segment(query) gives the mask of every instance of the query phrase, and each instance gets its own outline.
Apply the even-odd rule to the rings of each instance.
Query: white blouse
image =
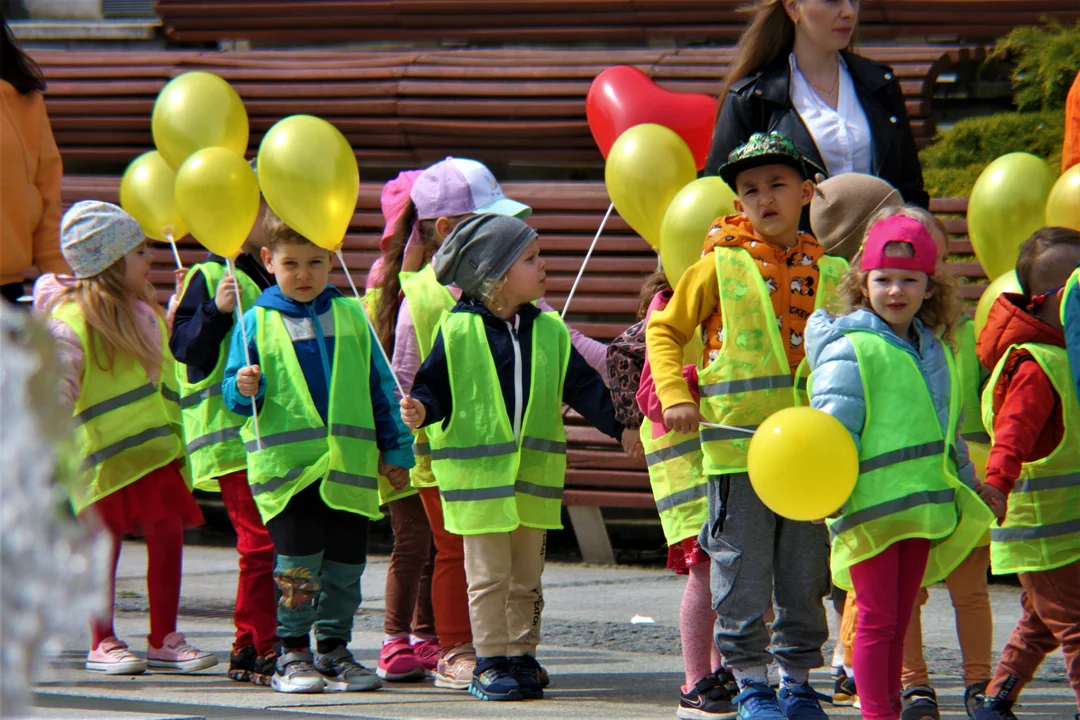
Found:
[[[798,68],[795,53],[789,55],[791,73],[790,92],[793,105],[807,127],[825,164],[830,176],[853,172],[870,174],[872,163],[872,135],[866,115],[856,93],[852,79],[842,56],[838,56],[840,67],[838,83],[839,93],[836,110],[821,98]]]

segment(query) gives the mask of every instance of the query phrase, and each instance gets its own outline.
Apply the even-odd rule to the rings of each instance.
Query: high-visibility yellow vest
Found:
[[[962,391],[961,396],[965,417],[960,433],[968,443],[977,443],[988,444],[991,439],[983,424],[980,395],[981,391],[982,370],[976,351],[977,340],[974,329],[974,322],[966,314],[954,330],[957,344],[957,359]]]
[[[866,420],[861,436],[859,477],[852,495],[844,505],[841,517],[828,521],[832,540],[831,566],[834,584],[851,591],[850,567],[875,556],[894,543],[907,538],[926,538],[933,541],[922,585],[927,585],[946,578],[975,548],[994,518],[991,512],[974,491],[958,479],[954,441],[960,412],[961,394],[953,355],[947,345],[944,349],[951,375],[948,429],[943,433],[929,388],[915,358],[875,333],[857,330],[846,335],[855,349],[865,394]]]
[[[1063,290],[1060,311],[1060,319],[1063,325],[1066,320],[1066,315],[1067,303],[1073,292],[1080,292],[1080,267],[1077,267],[1072,274],[1066,284]]]
[[[832,300],[849,267],[848,262],[842,258],[827,256],[822,256],[818,261],[819,273],[819,291],[815,298],[814,309],[816,311],[827,307]],[[804,357],[797,368],[795,376],[795,406],[809,406],[808,398],[810,371],[808,360]]]
[[[982,404],[984,421],[993,438],[996,415],[993,408],[994,390],[1012,352],[1023,350],[1031,354],[1050,380],[1061,399],[1065,435],[1052,453],[1041,460],[1023,463],[1020,475],[1008,499],[1007,512],[1003,524],[991,528],[991,561],[994,574],[1047,571],[1080,560],[1080,406],[1070,378],[1067,354],[1064,349],[1041,344],[1025,343],[1010,348],[998,363],[983,395]]]
[[[188,457],[195,489],[211,492],[220,492],[217,477],[246,469],[247,457],[239,432],[246,418],[232,412],[224,403],[221,391],[231,339],[226,337],[221,343],[216,364],[212,372],[199,382],[189,382],[187,365],[176,363],[180,395],[179,405],[181,410]],[[205,282],[209,296],[214,298],[218,285],[226,275],[226,267],[220,263],[206,262],[192,267],[185,279],[182,293],[186,293],[192,281]],[[246,273],[238,269],[236,274],[243,308],[251,308],[262,292]]]
[[[379,453],[368,381],[371,360],[370,331],[355,299],[335,297],[332,302],[332,328],[324,327],[325,314],[314,322],[287,322],[281,313],[256,306],[256,341],[265,388],[258,414],[262,450],[255,436],[253,419],[248,418],[240,432],[248,454],[248,480],[264,523],[280,513],[292,497],[314,482],[320,482],[321,496],[329,507],[380,519],[377,480]],[[293,346],[293,334],[303,336],[311,331],[317,336],[333,333],[334,345],[329,392],[328,425],[318,414]]]
[[[657,439],[653,439],[653,423],[646,417],[639,431],[646,457],[651,486],[668,546],[677,544],[688,538],[697,537],[708,518],[708,502],[707,498],[708,480],[702,469],[702,454],[700,437],[697,433],[685,434],[671,431]]]
[[[135,358],[117,353],[110,371],[102,370],[98,360],[104,358],[99,343],[95,345],[99,358],[91,352],[88,327],[76,302],[66,302],[53,311],[53,316],[71,328],[78,337],[83,350],[84,368],[80,392],[73,409],[75,428],[75,447],[80,461],[78,482],[73,483],[72,502],[76,514],[106,496],[140,479],[150,472],[183,457],[183,446],[175,389],[166,385],[166,379],[174,376],[175,372],[164,323],[158,318],[163,364],[160,384],[156,386],[150,381],[144,368]]]
[[[448,363],[453,404],[448,424],[427,427],[432,450],[432,469],[438,482],[447,530],[460,535],[509,532],[521,525],[542,529],[561,529],[561,503],[566,467],[566,436],[561,414],[563,386],[570,355],[569,331],[555,313],[539,314],[532,326],[531,375],[527,407],[522,410],[519,428],[514,428],[509,419],[481,315],[461,311],[445,316],[441,330]],[[519,358],[517,382],[522,383]]]
[[[723,341],[717,357],[707,367],[699,368],[700,411],[707,422],[739,428],[750,432],[702,427],[700,433],[704,455],[704,472],[708,475],[739,473],[746,472],[748,447],[751,435],[760,423],[775,412],[794,405],[793,379],[768,290],[752,256],[742,248],[717,247],[713,251],[718,279]]]

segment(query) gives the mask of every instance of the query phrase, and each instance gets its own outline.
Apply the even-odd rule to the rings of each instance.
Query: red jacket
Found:
[[[986,482],[1005,493],[1010,493],[1021,472],[1022,463],[1036,461],[1049,455],[1063,441],[1064,429],[1061,400],[1048,377],[1029,353],[1017,352],[1012,354],[994,389],[993,406],[995,410],[994,441],[987,464]],[[978,339],[977,351],[980,362],[992,372],[1010,346],[1024,343],[1038,343],[1065,348],[1064,333],[1023,310],[1021,295],[1003,294],[993,305],[986,324]]]

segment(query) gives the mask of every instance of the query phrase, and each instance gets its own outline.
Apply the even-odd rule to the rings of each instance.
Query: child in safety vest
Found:
[[[461,296],[459,288],[441,286],[428,262],[457,224],[482,212],[525,218],[532,213],[528,206],[506,197],[490,170],[478,161],[449,157],[412,178],[408,201],[399,213],[380,266],[380,284],[374,293],[371,314],[384,347],[392,347],[392,367],[407,394],[420,367],[431,351],[435,333],[445,311],[449,311]],[[417,431],[415,448],[417,464],[411,473],[411,486],[418,490],[436,550],[431,595],[437,641],[416,643],[412,653],[428,667],[434,666],[436,688],[464,690],[471,686],[476,660],[469,614],[462,536],[446,531],[439,493],[431,470],[430,447],[424,430]],[[409,659],[405,644],[391,636],[403,632],[404,620],[396,620],[388,606],[383,650],[379,665],[388,675],[408,667]],[[569,327],[571,343],[593,368],[604,374],[606,347]],[[409,538],[410,546],[417,546],[425,524],[414,521],[399,531],[395,520],[395,537]],[[391,503],[391,514],[412,516],[413,502],[407,498]],[[545,669],[535,667],[545,688],[549,680]],[[536,306],[545,313],[553,310],[542,298]],[[536,662],[531,650],[523,662]],[[406,617],[404,600],[397,616]]]
[[[375,674],[356,662],[347,647],[361,598],[361,577],[365,568],[368,518],[379,519],[378,474],[404,486],[412,462],[411,435],[393,411],[393,379],[358,304],[328,285],[331,254],[297,234],[268,209],[262,260],[278,284],[263,292],[233,333],[222,389],[225,404],[232,412],[248,417],[240,431],[247,451],[248,482],[277,553],[274,577],[281,594],[277,610],[278,633],[282,648],[270,685],[276,692],[372,691],[382,686]],[[314,627],[317,656],[311,655],[309,634]],[[253,402],[258,412],[257,426],[251,415]]]
[[[176,629],[181,580],[184,529],[200,526],[204,520],[183,475],[184,448],[173,359],[168,350],[163,310],[157,303],[148,278],[150,259],[144,235],[137,221],[120,208],[104,202],[86,201],[75,204],[62,218],[62,251],[75,277],[41,276],[35,286],[35,307],[50,313],[49,327],[58,344],[62,377],[61,402],[72,407],[75,426],[75,444],[83,465],[71,500],[77,514],[97,514],[114,541],[107,614],[93,621],[86,669],[121,675],[136,674],[152,669],[190,672],[215,666],[215,656],[192,647]],[[150,631],[145,662],[134,655],[116,635],[112,620],[116,570],[123,534],[144,535],[148,554],[147,580],[150,608]]]
[[[853,493],[831,524],[833,582],[856,593],[859,620],[854,642],[854,663],[863,717],[872,720],[895,720],[901,716],[901,662],[904,638],[920,587],[947,577],[968,557],[988,528],[993,515],[974,491],[977,484],[961,431],[961,381],[949,344],[961,306],[931,234],[920,221],[898,214],[874,223],[839,292],[846,313],[837,317],[818,310],[807,324],[807,353],[813,371],[811,405],[834,416],[850,431],[859,450],[860,473]]]
[[[809,685],[809,670],[823,665],[822,646],[829,634],[822,598],[828,593],[827,534],[823,527],[785,519],[768,510],[753,490],[746,473],[749,438],[756,426],[777,410],[795,405],[799,393],[793,378],[803,364],[805,321],[841,277],[843,261],[824,257],[823,247],[798,229],[802,208],[810,202],[813,190],[802,155],[786,137],[757,134],[731,154],[720,175],[738,195],[735,207],[740,214],[717,220],[704,242],[704,257],[682,275],[669,306],[653,315],[647,330],[648,356],[666,427],[680,433],[697,433],[700,426],[704,471],[708,476],[709,518],[699,540],[711,557],[712,603],[719,616],[715,635],[725,666],[731,668],[741,691],[733,700],[744,718],[775,718],[786,713],[808,718],[825,718],[817,694]],[[700,406],[693,399],[683,373],[683,351],[701,328],[705,347],[699,366]],[[769,686],[767,671],[773,659],[780,665],[783,682],[779,694]],[[776,598],[777,618],[771,637],[763,616]]]
[[[469,692],[485,700],[515,700],[544,697],[539,668],[531,654],[538,644],[543,603],[540,582],[544,562],[546,530],[561,528],[561,500],[566,468],[566,436],[560,412],[565,401],[607,435],[627,441],[633,434],[614,419],[611,399],[599,374],[572,348],[566,327],[555,313],[544,313],[531,303],[544,295],[545,274],[535,231],[519,219],[487,213],[461,221],[431,263],[439,282],[460,287],[462,298],[442,322],[430,352],[416,376],[411,396],[401,399],[402,417],[411,428],[427,427],[446,530],[463,536],[472,636],[478,658]]]
[[[1060,645],[1064,651],[1067,676],[1076,697],[1080,718],[1080,648],[1077,644],[1077,624],[1080,619],[1080,465],[1080,405],[1070,375],[1061,319],[1061,304],[1069,276],[1080,261],[1080,231],[1057,227],[1040,229],[1022,245],[1015,269],[1023,294],[1002,294],[995,302],[977,343],[981,362],[994,371],[981,399],[984,419],[993,441],[981,494],[1000,519],[991,530],[991,561],[994,574],[1018,573],[1023,590],[1022,615],[1002,653],[982,705],[975,713],[976,720],[1005,720],[1014,718],[1011,708],[1044,659]]]
[[[275,284],[259,257],[264,240],[261,215],[235,261],[236,276],[229,274],[225,258],[211,253],[206,261],[190,267],[184,278],[171,330],[169,346],[177,362],[181,409],[193,482],[196,489],[219,494],[237,536],[237,549],[241,557],[234,617],[236,631],[228,674],[232,680],[268,686],[273,675],[277,657],[274,569],[274,547],[251,493],[247,476],[247,455],[238,431],[247,419],[228,410],[220,393],[233,327],[239,289],[244,309],[252,307],[261,292]]]

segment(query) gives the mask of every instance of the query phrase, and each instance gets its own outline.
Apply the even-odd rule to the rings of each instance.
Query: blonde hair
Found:
[[[153,286],[148,282],[136,292],[131,291],[125,285],[126,261],[122,258],[97,276],[79,279],[56,295],[46,308],[48,314],[66,302],[76,302],[87,326],[87,352],[101,370],[111,372],[119,355],[128,355],[140,363],[148,375],[161,366],[163,360],[160,339],[156,333],[151,340],[140,328],[133,301],[140,300],[148,304],[158,316],[164,318],[164,309],[157,303]]]
[[[479,294],[481,302],[494,314],[498,314],[508,309],[502,297],[502,292],[508,281],[508,272],[497,280],[480,288]]]

